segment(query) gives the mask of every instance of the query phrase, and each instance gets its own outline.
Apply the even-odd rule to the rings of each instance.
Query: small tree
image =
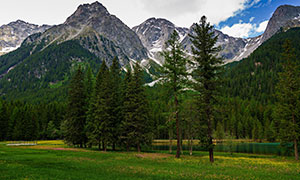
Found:
[[[179,36],[175,29],[170,38],[166,43],[167,51],[163,51],[163,53],[162,54],[165,60],[165,64],[163,66],[161,71],[162,75],[161,77],[165,85],[171,89],[174,99],[174,103],[175,107],[174,107],[176,123],[177,142],[177,146],[176,157],[179,158],[180,156],[181,131],[181,127],[179,115],[179,98],[180,94],[187,84],[187,77],[188,75],[186,67],[187,67],[187,60],[184,56],[184,53],[181,45],[179,41]]]
[[[275,117],[280,123],[280,130],[279,137],[283,143],[292,141],[294,145],[294,151],[295,159],[299,161],[298,147],[298,143],[300,136],[300,68],[299,63],[296,63],[296,57],[293,50],[291,46],[291,43],[288,39],[283,46],[284,50],[283,57],[282,55],[284,61],[282,65],[283,67],[283,72],[279,73],[279,81],[276,87],[276,96],[278,100],[276,104],[275,113]]]
[[[218,38],[214,33],[213,28],[206,20],[206,16],[202,16],[201,21],[193,26],[193,34],[189,34],[192,44],[192,50],[194,62],[196,66],[193,72],[193,78],[195,82],[193,89],[198,93],[197,98],[197,104],[199,115],[199,119],[202,128],[205,135],[201,137],[201,140],[208,149],[209,153],[210,162],[214,162],[213,153],[213,141],[212,134],[213,130],[212,123],[214,120],[214,115],[216,111],[214,107],[216,103],[216,97],[218,93],[218,88],[220,85],[219,77],[220,67],[222,60],[216,57],[216,53],[221,49],[215,46]]]

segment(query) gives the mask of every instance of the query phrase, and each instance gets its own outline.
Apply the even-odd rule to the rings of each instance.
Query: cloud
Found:
[[[231,36],[236,37],[244,38],[248,37],[252,35],[257,35],[264,32],[267,26],[268,22],[268,20],[261,22],[258,26],[257,24],[245,23],[241,23],[235,24],[230,27],[228,26],[224,26],[223,28],[219,29],[224,33]]]
[[[249,22],[252,22],[255,18],[256,17],[251,17],[249,20]]]
[[[220,30],[224,33],[231,36],[236,37],[240,37],[244,38],[249,36],[251,31],[253,30],[253,25],[249,23],[237,23],[239,24],[235,24],[231,27],[227,26],[224,27]]]
[[[267,26],[268,22],[268,20],[261,22],[256,30],[258,32],[264,32]]]
[[[157,0],[144,0],[140,1],[143,5],[143,9],[148,13],[154,16],[159,17],[163,17],[168,19],[175,23],[176,25],[188,27],[193,23],[199,21],[202,15],[207,16],[209,22],[213,24],[217,25],[221,22],[226,20],[229,18],[234,16],[245,9],[255,5],[261,1],[261,0],[216,0],[188,0],[190,1],[182,0],[163,0],[165,1]]]

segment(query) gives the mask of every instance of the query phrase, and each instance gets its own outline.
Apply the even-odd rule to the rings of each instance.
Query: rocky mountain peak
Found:
[[[282,5],[280,6],[279,6],[273,14],[270,20],[264,33],[262,38],[262,42],[266,41],[268,39],[276,33],[282,27],[284,27],[291,21],[295,18],[299,17],[300,15],[300,6]],[[293,25],[296,26],[300,25],[300,21],[298,23]]]
[[[172,22],[162,18],[154,18],[154,17],[148,19],[139,25],[134,27],[133,26],[133,31],[135,31],[141,40],[144,46],[148,49],[149,55],[151,58],[157,60],[157,63],[162,64],[163,60],[161,56],[160,57],[160,53],[164,48],[165,50],[165,43],[170,37],[170,36],[174,30],[176,30],[181,38],[180,41],[182,41],[187,34],[189,29],[175,26]]]
[[[19,47],[25,38],[29,37],[28,36],[36,33],[43,32],[49,28],[51,27],[47,25],[38,26],[40,25],[31,24],[22,20],[18,20],[5,25],[0,26],[0,55],[7,53]]]
[[[109,16],[110,15],[108,11],[102,4],[97,1],[91,4],[84,4],[80,5],[77,9],[71,16],[67,18],[66,22],[64,24],[70,25],[74,25],[80,22],[80,23],[87,22],[89,19],[97,17]]]

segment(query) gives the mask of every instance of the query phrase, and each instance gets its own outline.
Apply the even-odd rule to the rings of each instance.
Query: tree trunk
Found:
[[[298,147],[298,143],[296,138],[294,138],[294,149],[295,153],[294,151],[295,155],[295,160],[299,161],[297,160],[299,160]],[[294,125],[296,125],[296,121],[295,116],[296,115],[292,114],[293,122]],[[295,133],[295,128],[294,131]]]
[[[105,141],[103,141],[103,151],[106,152],[107,150],[107,145]]]
[[[104,140],[102,140],[102,150],[106,149],[105,148],[104,146],[105,146]]]
[[[138,143],[137,146],[137,151],[140,153],[141,152],[140,143]]]
[[[209,154],[210,162],[212,163],[214,162],[213,151],[212,131],[211,118],[211,110],[209,106],[207,106],[206,113],[206,115],[208,119],[207,123],[208,125],[208,129],[209,145]],[[207,101],[207,104],[209,104],[209,101]]]
[[[209,149],[209,154],[210,162],[213,163],[214,161],[213,152],[213,148],[211,146]]]
[[[169,130],[169,153],[172,153],[172,137],[173,135],[171,127]]]
[[[180,138],[180,125],[178,111],[178,100],[176,94],[175,97],[175,102],[176,118],[176,124],[177,140],[177,145],[176,158],[180,158],[180,141],[181,143]]]
[[[295,156],[295,160],[299,161],[297,160],[299,160],[298,148],[298,144],[297,139],[294,139],[294,146]]]
[[[193,137],[191,137],[190,143],[190,147],[189,151],[190,155],[192,155],[193,147]]]
[[[115,151],[116,149],[116,143],[114,142],[112,146],[112,150]]]
[[[129,144],[130,143],[126,142],[126,149],[128,153],[129,151]]]

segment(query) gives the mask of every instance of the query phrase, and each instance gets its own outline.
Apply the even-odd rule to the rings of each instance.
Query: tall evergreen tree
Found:
[[[122,123],[123,139],[125,140],[127,147],[128,151],[130,146],[135,146],[138,152],[142,151],[141,150],[141,145],[146,144],[150,144],[152,139],[152,124],[149,119],[148,108],[148,104],[142,79],[143,75],[143,72],[139,64],[136,64],[134,68],[134,72],[133,76],[129,70],[128,71],[125,78],[126,84],[126,89],[123,108],[124,108],[124,119]]]
[[[298,147],[298,143],[300,136],[300,65],[296,61],[296,57],[294,53],[294,49],[291,47],[291,43],[288,39],[283,46],[284,52],[282,57],[284,61],[283,65],[283,72],[279,74],[279,81],[277,85],[277,90],[276,94],[278,101],[276,105],[275,117],[280,123],[280,129],[279,138],[284,142],[293,142],[294,146],[294,151],[295,159],[299,161]]]
[[[70,83],[69,87],[68,100],[67,112],[66,121],[66,128],[67,126],[65,137],[66,142],[70,143],[74,145],[80,145],[82,148],[85,143],[86,137],[84,129],[86,121],[86,95],[84,85],[84,75],[81,69],[81,67],[79,67],[76,72]]]
[[[8,131],[7,132],[9,122],[8,119],[6,110],[6,106],[4,102],[5,101],[0,100],[0,130],[1,128],[0,135],[0,141],[2,141],[7,139],[7,135]]]
[[[112,136],[111,123],[111,118],[110,114],[112,107],[110,106],[111,102],[111,90],[110,77],[109,70],[105,62],[103,62],[97,75],[96,81],[96,85],[95,87],[93,104],[91,106],[89,118],[89,125],[92,126],[92,131],[90,134],[90,139],[91,139],[99,145],[99,149],[100,149],[100,145],[102,141],[103,150],[105,151],[107,150],[107,146]]]
[[[123,116],[121,123],[121,134],[120,138],[121,143],[125,145],[126,146],[126,150],[129,151],[131,143],[131,136],[132,136],[131,132],[133,128],[132,116],[132,112],[134,112],[134,106],[132,106],[131,102],[133,101],[134,95],[135,94],[132,94],[133,90],[132,91],[133,85],[132,86],[133,81],[132,78],[133,80],[131,69],[128,69],[125,75],[124,80],[122,86],[123,91],[122,92],[122,103],[123,103],[121,112]]]
[[[174,107],[176,123],[177,141],[177,146],[176,157],[178,158],[180,157],[181,129],[181,125],[179,115],[179,108],[180,104],[179,103],[179,97],[181,92],[182,94],[183,87],[184,89],[187,85],[187,75],[188,77],[187,68],[187,64],[188,62],[184,52],[182,46],[179,41],[179,37],[178,33],[174,30],[170,38],[166,43],[167,50],[169,47],[169,50],[163,51],[162,54],[165,60],[165,62],[163,66],[161,71],[162,75],[161,77],[164,83],[164,85],[170,88],[172,92],[174,99]]]
[[[193,58],[196,66],[193,72],[193,78],[195,81],[194,86],[194,90],[198,93],[198,97],[197,104],[199,108],[199,119],[203,124],[204,130],[206,135],[205,138],[202,138],[203,142],[207,145],[209,152],[210,162],[214,162],[213,153],[212,130],[213,130],[212,123],[214,119],[214,115],[215,111],[214,106],[216,102],[216,96],[218,87],[220,82],[218,82],[219,78],[219,73],[220,67],[222,60],[216,57],[216,53],[218,52],[220,48],[216,47],[217,37],[214,33],[212,25],[206,21],[207,19],[204,15],[199,22],[195,24],[193,28],[194,33],[189,35],[193,46],[192,47]]]
[[[120,133],[120,127],[122,116],[121,110],[122,106],[121,95],[121,87],[122,81],[120,69],[120,65],[116,56],[113,60],[112,66],[110,68],[110,105],[111,109],[110,113],[111,123],[110,121],[111,129],[111,135],[112,133],[111,140],[113,150],[115,150],[115,147],[119,139]]]

